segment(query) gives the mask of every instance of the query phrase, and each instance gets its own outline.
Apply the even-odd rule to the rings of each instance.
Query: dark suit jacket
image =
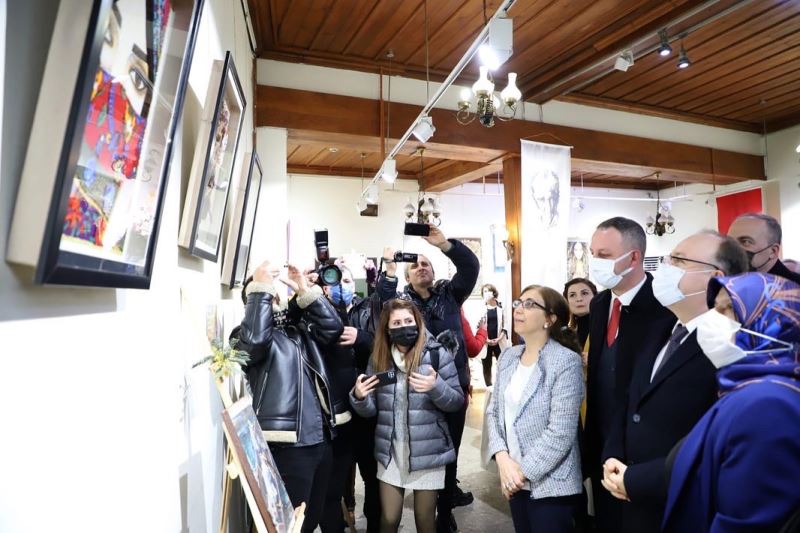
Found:
[[[790,270],[789,270],[779,259],[774,266],[768,273],[774,275],[779,276],[794,282],[800,284],[800,275]]]
[[[622,307],[617,340],[615,402],[622,410],[627,404],[627,392],[635,361],[643,354],[652,353],[655,345],[662,347],[667,340],[676,322],[675,316],[655,299],[652,290],[652,276],[647,272],[647,279],[629,306]],[[612,428],[600,428],[597,420],[596,405],[598,372],[597,367],[605,340],[612,294],[610,290],[604,290],[593,299],[590,306],[591,326],[587,376],[587,407],[585,427],[583,456],[584,476],[596,477],[601,471],[602,464],[601,457],[604,445],[601,434],[607,434]]]
[[[633,533],[659,533],[667,492],[665,460],[673,446],[686,435],[717,399],[716,369],[703,353],[693,331],[658,371],[650,382],[654,362],[665,343],[636,361],[630,385],[627,408],[619,413],[603,454],[603,460],[613,456],[628,465],[624,480],[630,503],[624,503],[622,509],[622,531]]]

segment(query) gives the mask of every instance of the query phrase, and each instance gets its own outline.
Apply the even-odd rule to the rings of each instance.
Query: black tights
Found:
[[[396,533],[400,525],[403,509],[405,489],[388,484],[381,481],[379,486],[382,511],[380,533]],[[434,533],[436,529],[435,522],[435,515],[437,499],[437,490],[414,490],[414,516],[417,533]]]

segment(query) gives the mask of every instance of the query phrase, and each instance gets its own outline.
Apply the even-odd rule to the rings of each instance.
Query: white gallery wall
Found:
[[[235,173],[240,171],[243,152],[252,150],[252,62],[240,3],[229,0],[206,0],[186,97],[183,124],[178,133],[165,200],[151,289],[147,291],[32,286],[29,273],[0,261],[0,363],[3,367],[0,400],[4,437],[0,442],[0,531],[22,533],[46,531],[121,532],[206,532],[218,529],[222,460],[220,414],[221,404],[206,369],[190,370],[191,364],[209,353],[205,332],[205,307],[232,296],[219,283],[220,265],[193,258],[177,248],[178,227],[212,62],[231,49],[248,103]],[[5,78],[0,166],[0,250],[5,251],[11,215],[59,0],[15,0],[9,9],[3,34]],[[228,307],[234,308],[237,300],[228,300]]]
[[[796,126],[767,136],[767,145],[768,151],[767,160],[768,176],[779,183],[781,222],[783,230],[783,256],[789,258],[800,259],[800,153],[796,153],[796,148],[800,142],[800,126]]]

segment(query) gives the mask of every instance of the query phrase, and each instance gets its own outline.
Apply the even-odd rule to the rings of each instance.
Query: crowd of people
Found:
[[[343,532],[352,506],[355,465],[364,484],[363,512],[369,532],[398,532],[406,491],[413,491],[414,526],[419,533],[449,533],[458,530],[452,508],[472,502],[472,496],[458,487],[457,464],[470,394],[469,358],[483,352],[483,379],[493,390],[484,415],[488,454],[497,465],[500,493],[507,500],[515,532],[786,532],[800,529],[800,275],[780,260],[782,233],[777,220],[759,213],[739,216],[726,235],[705,229],[679,242],[653,273],[645,271],[646,233],[637,222],[619,216],[600,223],[590,239],[589,277],[571,278],[563,287],[527,286],[511,302],[513,329],[506,326],[496,286],[480,287],[487,311],[474,333],[461,308],[477,284],[480,261],[465,245],[432,226],[427,242],[440,250],[457,268],[451,280],[437,280],[430,259],[420,254],[414,263],[398,264],[387,247],[371,294],[356,298],[352,273],[343,265],[340,283],[324,286],[291,265],[283,277],[276,266],[263,263],[244,284],[245,318],[232,334],[251,358],[245,369],[256,414],[294,506],[307,504],[303,531]],[[280,297],[278,280],[291,289],[291,298]],[[400,274],[407,284],[398,293]]]

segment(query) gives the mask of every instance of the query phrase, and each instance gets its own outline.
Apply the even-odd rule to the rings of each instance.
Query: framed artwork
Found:
[[[204,106],[204,116],[197,142],[179,235],[179,244],[194,255],[214,262],[218,259],[230,185],[232,178],[236,154],[244,118],[246,103],[241,85],[234,64],[232,54],[228,51],[223,62],[215,60]]]
[[[268,531],[280,533],[293,531],[295,527],[295,511],[263,434],[252,406],[252,397],[245,396],[223,412],[222,416],[225,433],[234,456],[244,476],[243,482],[252,494],[256,509],[251,508],[253,515],[262,517]]]
[[[482,264],[483,260],[482,251],[482,242],[480,238],[460,238],[456,237],[455,239],[466,245],[477,257],[482,270]],[[482,298],[481,290],[482,282],[482,274],[479,275],[474,288],[469,297],[470,299],[477,298]],[[452,262],[448,262],[448,276],[451,280],[455,274],[456,270]]]
[[[589,268],[589,260],[591,256],[588,241],[577,239],[567,239],[567,276],[566,281],[576,278],[584,278],[588,279],[590,275]]]
[[[175,132],[180,119],[203,0],[98,0],[91,2],[60,2],[22,173],[9,240],[7,261],[34,268],[35,283],[134,288],[149,288]]]
[[[252,153],[249,158],[249,164],[242,172],[234,211],[233,211],[228,235],[222,273],[222,283],[230,289],[241,285],[246,277],[249,265],[249,259],[262,183],[263,173],[259,158],[256,153]],[[244,160],[248,160],[247,155]]]

